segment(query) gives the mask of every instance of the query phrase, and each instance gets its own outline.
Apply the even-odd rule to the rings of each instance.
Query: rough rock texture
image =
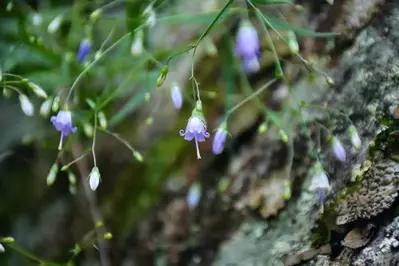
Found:
[[[347,147],[348,158],[344,164],[330,160],[325,161],[329,164],[327,170],[333,191],[327,196],[327,200],[336,200],[347,187],[353,185],[351,172],[356,164],[362,163],[366,160],[368,149],[379,133],[383,132],[388,129],[380,123],[378,117],[391,115],[399,103],[399,1],[388,1],[378,18],[369,26],[358,34],[353,45],[344,53],[339,62],[329,73],[336,82],[336,90],[327,95],[319,104],[343,111],[348,114],[358,130],[363,142],[361,152],[351,151],[347,132],[348,124],[342,119],[334,118],[330,125],[334,129],[334,134],[338,136]],[[283,258],[288,255],[297,254],[310,249],[314,235],[314,229],[319,218],[318,197],[302,188],[298,197],[293,197],[275,219],[267,220],[267,228],[263,227],[266,220],[252,219],[244,223],[231,238],[221,248],[214,265],[283,265]],[[398,265],[392,262],[399,256],[395,252],[398,245],[397,233],[398,223],[396,218],[393,223],[380,215],[383,210],[379,209],[365,214],[352,208],[348,220],[342,223],[353,221],[359,218],[379,217],[383,220],[375,230],[376,237],[355,253],[351,248],[345,248],[336,260],[324,255],[317,257],[316,261],[309,261],[307,265]],[[388,183],[389,205],[383,207],[390,208],[396,195],[397,186]],[[383,178],[385,174],[376,174],[371,169],[363,180],[375,180],[374,177]],[[300,89],[304,85],[310,90],[318,89],[300,81],[293,90]],[[259,227],[263,228],[263,232],[260,236],[254,233]],[[396,170],[399,164],[394,161],[388,161]],[[390,178],[397,179],[398,175],[395,171]],[[385,160],[389,154],[384,154]],[[377,203],[376,208],[382,207]]]

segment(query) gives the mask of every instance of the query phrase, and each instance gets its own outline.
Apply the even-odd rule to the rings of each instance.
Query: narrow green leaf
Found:
[[[208,12],[193,14],[183,14],[166,16],[158,18],[157,21],[160,22],[175,24],[187,23],[190,24],[204,24],[208,25],[218,13],[217,11],[211,11],[213,12]]]
[[[278,4],[292,4],[294,3],[290,0],[253,0],[251,1],[255,4],[258,4],[271,5]]]

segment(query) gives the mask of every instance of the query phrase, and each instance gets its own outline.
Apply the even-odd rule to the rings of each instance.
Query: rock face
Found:
[[[392,215],[382,215],[386,213],[397,213],[396,208],[399,173],[399,162],[391,159],[398,148],[393,144],[388,142],[390,136],[397,139],[398,121],[393,115],[399,103],[399,1],[389,1],[381,11],[380,15],[367,27],[359,33],[351,47],[344,51],[337,65],[328,71],[336,83],[336,89],[318,103],[346,113],[355,125],[363,141],[361,151],[357,152],[347,149],[348,157],[346,162],[342,163],[331,161],[327,169],[332,189],[326,199],[334,202],[335,216],[333,220],[334,225],[343,235],[339,242],[351,229],[359,227],[359,232],[364,231],[358,224],[359,220],[368,221],[377,220],[371,239],[367,238],[367,244],[356,245],[356,252],[351,248],[340,246],[338,253],[333,256],[319,255],[313,251],[313,257],[302,256],[297,258],[286,259],[288,255],[298,254],[310,249],[317,230],[317,225],[321,220],[317,196],[307,191],[304,185],[297,197],[293,197],[274,219],[265,220],[248,218],[242,225],[221,248],[214,265],[295,265],[300,262],[304,265],[398,265],[389,263],[397,261],[399,241],[397,219]],[[352,171],[356,165],[365,162],[371,155],[373,163],[359,181],[357,188],[352,188],[356,182],[352,178]],[[349,148],[348,125],[337,119],[333,119],[334,134],[340,138]],[[299,81],[292,91],[304,89],[300,86],[308,86],[308,90],[317,90],[308,84]],[[259,227],[265,228],[264,223],[268,223],[261,236],[254,234]],[[323,244],[333,244],[330,235]],[[372,150],[378,150],[377,160]]]

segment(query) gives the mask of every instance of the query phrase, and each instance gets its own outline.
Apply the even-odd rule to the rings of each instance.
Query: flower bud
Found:
[[[28,85],[39,98],[46,99],[48,97],[47,94],[42,88],[35,84],[31,82],[28,82]]]
[[[143,36],[144,34],[142,30],[138,30],[134,37],[131,47],[131,54],[134,56],[138,56],[142,54],[143,50]]]
[[[14,4],[13,6],[13,1],[11,1],[13,0],[9,1],[6,7],[6,11],[8,12],[12,11]]]
[[[212,57],[215,57],[217,54],[218,53],[216,45],[214,43],[211,38],[207,38],[205,39],[205,43],[206,47],[205,48],[208,55]]]
[[[187,199],[186,197],[187,203],[190,209],[194,209],[198,204],[200,200],[201,196],[201,184],[198,182],[196,182],[191,185],[187,194]]]
[[[356,148],[354,149],[360,150],[361,146],[361,140],[356,129],[352,124],[349,129],[349,132],[352,145]]]
[[[160,74],[157,80],[157,84],[156,82],[157,87],[160,87],[164,82],[168,73],[168,67],[169,66],[165,65],[161,68]]]
[[[93,167],[89,175],[89,184],[92,191],[95,191],[97,188],[99,184],[100,180],[100,175],[98,167]]]
[[[346,159],[346,153],[344,147],[340,141],[335,137],[333,137],[331,143],[332,141],[332,147],[334,154],[337,159],[341,161],[345,161]]]
[[[10,98],[12,95],[12,91],[9,89],[5,87],[3,89],[3,96],[6,98]]]
[[[20,94],[19,97],[20,105],[22,110],[25,115],[29,116],[33,116],[34,114],[34,107],[32,103],[26,95],[22,94]]]
[[[52,112],[57,112],[59,108],[60,101],[60,97],[58,96],[56,96],[53,101],[52,106]]]
[[[32,16],[32,24],[35,26],[40,26],[42,24],[43,20],[42,16],[40,14],[36,13],[35,12]]]
[[[102,129],[106,129],[107,127],[107,122],[104,112],[99,112],[98,115],[99,122],[100,126]]]
[[[279,133],[281,140],[283,143],[287,143],[288,141],[288,137],[285,131],[281,129],[280,128]]]
[[[99,8],[97,9],[90,14],[90,18],[93,23],[94,23],[98,20],[102,13],[102,8]]]
[[[149,102],[151,98],[151,94],[148,92],[147,92],[144,97],[145,102],[149,103],[147,102]]]
[[[175,82],[171,88],[171,97],[173,104],[176,109],[181,109],[183,101],[183,99],[180,87],[179,87]]]
[[[4,246],[0,243],[0,253],[4,253],[5,251],[5,250]]]
[[[52,101],[54,100],[51,98],[49,98],[43,102],[40,108],[40,110],[39,112],[42,117],[47,118],[49,115],[51,111]]]
[[[156,14],[153,8],[153,4],[149,4],[144,11],[143,14],[146,18],[146,23],[149,27],[150,28],[154,27],[156,23]]]
[[[334,4],[334,0],[326,0],[326,1],[329,5],[333,5]]]
[[[268,129],[268,124],[266,121],[264,122],[259,126],[257,130],[258,134],[262,134],[266,133],[266,132]]]
[[[56,162],[55,165],[54,163],[50,169],[49,173],[48,173],[46,181],[48,186],[52,186],[54,183],[56,179],[58,173],[59,167],[58,169],[58,165]]]
[[[326,78],[325,76],[327,84],[331,87],[333,87],[335,84],[334,80],[330,77],[328,75]]]
[[[72,184],[69,184],[69,191],[71,195],[76,195],[77,191],[76,185]]]
[[[103,237],[105,240],[111,240],[113,236],[112,235],[110,232],[108,232],[104,234]]]
[[[91,138],[93,136],[94,130],[93,126],[92,125],[88,123],[84,123],[83,126],[83,130],[85,134],[88,138]]]
[[[48,32],[51,34],[53,34],[59,29],[63,18],[62,15],[58,15],[60,16],[55,17],[50,23],[48,26]]]
[[[133,152],[133,156],[138,162],[142,163],[144,161],[142,156],[139,152],[135,151]]]
[[[288,46],[290,51],[293,55],[297,55],[299,51],[299,45],[296,38],[295,33],[293,31],[289,31],[287,32]]]
[[[100,220],[101,221],[97,221],[95,225],[95,228],[98,229],[104,226],[104,223]]]
[[[151,116],[149,117],[145,120],[145,125],[148,126],[152,125],[153,121],[153,117]]]
[[[15,241],[16,240],[12,237],[5,237],[1,239],[0,238],[0,242],[7,244],[13,244]]]
[[[68,174],[68,179],[70,184],[75,185],[76,183],[76,175],[74,173],[70,172]]]
[[[217,155],[223,152],[224,147],[227,135],[227,123],[225,122],[223,122],[216,132],[214,138],[213,137],[212,152],[216,155]]]

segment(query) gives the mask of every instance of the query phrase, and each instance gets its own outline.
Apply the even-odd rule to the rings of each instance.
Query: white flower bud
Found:
[[[296,38],[295,33],[292,31],[288,31],[287,36],[289,49],[291,53],[295,55],[298,54],[299,50],[299,45]]]
[[[139,162],[143,162],[143,157],[142,156],[139,152],[135,151],[133,153],[133,157]]]
[[[60,98],[59,96],[56,96],[53,101],[52,106],[52,108],[51,108],[53,112],[57,112],[59,108]]]
[[[29,116],[33,116],[34,114],[34,107],[32,103],[26,95],[20,93],[19,98],[21,108],[25,115]]]
[[[94,130],[92,125],[87,123],[84,123],[83,128],[84,132],[87,137],[91,138],[93,135]]]
[[[74,173],[70,172],[68,174],[68,179],[70,184],[75,185],[76,183],[76,177]]]
[[[4,246],[0,243],[0,253],[4,253],[5,251],[5,250]]]
[[[5,87],[3,89],[3,96],[6,98],[10,98],[12,95],[12,91],[9,89]]]
[[[104,113],[103,112],[99,112],[98,115],[99,122],[100,126],[102,129],[106,129],[107,127],[107,121]]]
[[[38,97],[45,99],[48,97],[46,92],[40,87],[37,85],[31,82],[29,82],[28,85]]]
[[[360,150],[361,146],[361,140],[355,127],[352,125],[351,127],[350,125],[349,132],[350,136],[352,145],[358,150]]]
[[[52,98],[48,98],[47,100],[43,102],[40,108],[40,115],[45,118],[47,118],[49,116],[51,109],[53,99]]]
[[[266,132],[268,129],[268,124],[267,122],[263,122],[258,128],[257,130],[258,134],[262,134],[266,133]]]
[[[140,30],[135,34],[131,47],[131,54],[134,56],[138,56],[142,54],[143,52],[143,36],[144,34],[142,30]]]
[[[58,165],[56,162],[55,165],[54,163],[50,169],[49,173],[48,173],[46,181],[48,186],[52,186],[54,183],[56,179],[58,173],[59,167],[58,169]]]
[[[97,188],[99,184],[100,180],[100,176],[99,169],[97,167],[93,167],[89,175],[89,184],[92,191],[95,191]]]
[[[50,23],[48,26],[48,31],[50,34],[54,34],[60,27],[62,20],[62,15],[58,15],[60,16],[55,17]]]
[[[40,26],[43,21],[43,19],[41,15],[37,13],[35,13],[34,15],[33,13],[32,20],[32,24],[35,26]]]

